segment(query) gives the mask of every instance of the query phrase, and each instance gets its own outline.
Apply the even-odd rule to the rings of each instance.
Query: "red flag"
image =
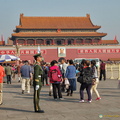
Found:
[[[4,45],[4,36],[2,34],[1,37],[2,45]]]

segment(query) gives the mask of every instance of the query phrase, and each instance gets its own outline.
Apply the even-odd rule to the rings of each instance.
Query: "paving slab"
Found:
[[[33,100],[33,87],[31,87],[31,92],[30,94],[26,93],[25,94],[21,94],[21,84],[14,80],[11,85],[4,83],[3,94],[3,105],[0,106],[0,120],[100,120],[98,119],[107,120],[120,120],[120,89],[117,88],[118,84],[118,80],[113,80],[107,79],[106,81],[102,81],[99,83],[98,90],[100,94],[102,99],[100,101],[96,101],[96,96],[97,95],[93,94],[93,99],[92,103],[80,103],[78,102],[80,97],[79,92],[80,85],[78,82],[77,87],[77,91],[75,91],[72,97],[68,96],[66,96],[66,93],[63,93],[64,100],[59,100],[55,101],[52,96],[48,96],[49,87],[45,85],[42,89],[40,97],[41,98],[40,103],[41,107],[45,112],[44,114],[36,113],[34,113]],[[85,98],[87,101],[87,95],[85,90]],[[102,117],[102,118],[99,117],[103,116]]]

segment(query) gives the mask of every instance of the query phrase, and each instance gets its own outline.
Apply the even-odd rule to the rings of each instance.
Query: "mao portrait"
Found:
[[[59,47],[58,50],[58,57],[66,57],[66,51],[65,47]]]

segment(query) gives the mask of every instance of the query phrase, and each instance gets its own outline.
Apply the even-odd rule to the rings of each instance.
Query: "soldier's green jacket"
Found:
[[[40,67],[39,63],[36,62],[34,66],[34,74],[33,79],[34,85],[38,85],[42,86],[42,80],[43,70],[41,66]]]

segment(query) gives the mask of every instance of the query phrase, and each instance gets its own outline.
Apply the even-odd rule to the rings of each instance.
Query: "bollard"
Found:
[[[119,65],[119,71],[118,76],[118,80],[120,80],[120,63]]]
[[[106,70],[106,74],[108,70],[107,71],[108,67],[108,64],[107,63],[105,68]]]
[[[113,74],[113,63],[111,66],[111,75],[110,79],[114,79]]]

